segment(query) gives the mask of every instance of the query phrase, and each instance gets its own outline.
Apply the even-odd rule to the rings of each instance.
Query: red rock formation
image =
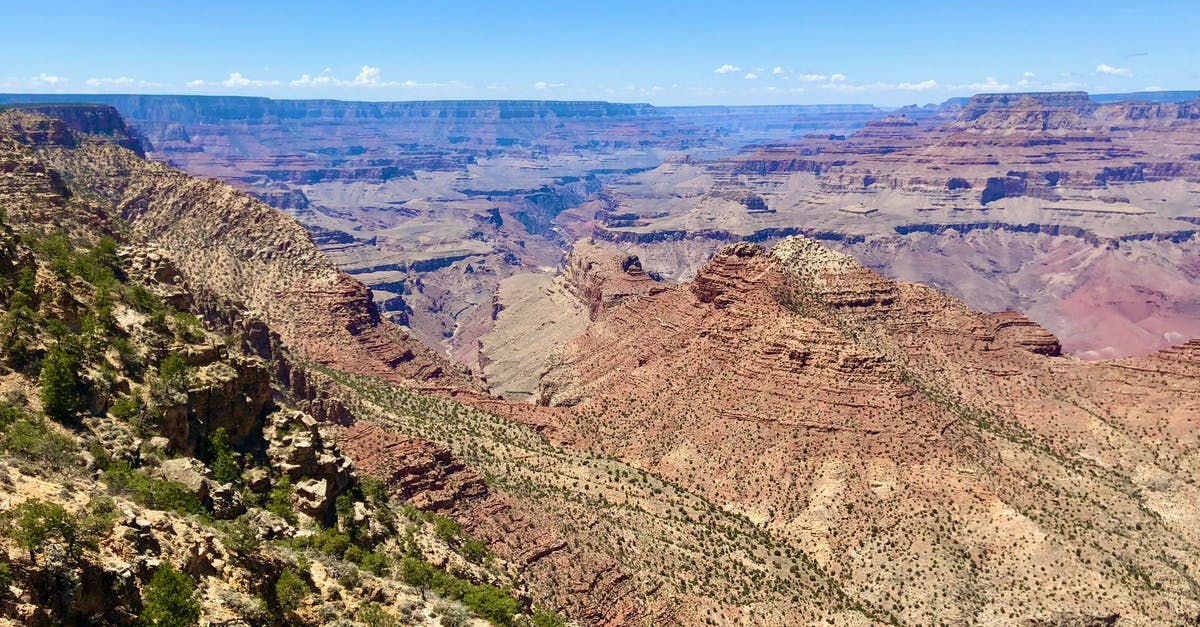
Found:
[[[341,451],[351,458],[359,471],[385,482],[391,493],[421,509],[433,511],[448,511],[467,507],[470,502],[487,497],[487,489],[481,476],[467,469],[450,455],[449,450],[422,439],[408,437],[387,431],[373,424],[358,422],[339,434],[337,441]]]
[[[652,295],[667,289],[647,275],[637,257],[611,249],[597,246],[592,241],[580,241],[574,246],[565,266],[564,272],[570,289],[587,308],[591,319],[595,320],[620,302],[632,296]]]

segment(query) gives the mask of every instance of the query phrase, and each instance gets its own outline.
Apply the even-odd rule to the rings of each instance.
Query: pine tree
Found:
[[[83,404],[83,382],[80,377],[81,361],[79,353],[70,338],[64,337],[48,351],[43,360],[42,369],[39,379],[43,409],[46,415],[61,421],[70,420]]]
[[[192,627],[199,623],[202,608],[195,596],[191,579],[168,562],[159,566],[144,592],[144,608],[140,616],[142,623],[150,627]]]

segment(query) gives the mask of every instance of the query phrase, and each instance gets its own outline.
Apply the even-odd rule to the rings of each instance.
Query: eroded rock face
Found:
[[[161,431],[169,440],[172,449],[188,455],[198,454],[198,445],[220,428],[224,428],[236,442],[242,442],[259,428],[263,418],[272,406],[271,376],[262,360],[232,356],[217,361],[222,351],[215,348],[208,354],[191,354],[194,364],[203,364],[189,380],[186,392],[177,395],[175,404],[164,406]]]
[[[338,453],[333,444],[332,433],[323,432],[322,426],[310,416],[294,410],[283,410],[272,414],[262,432],[268,443],[267,453],[273,467],[294,481],[294,502],[301,511],[319,520],[328,514],[337,496],[344,493],[350,487],[352,465],[349,458]]]
[[[665,286],[658,283],[644,271],[637,257],[609,248],[601,247],[590,241],[580,241],[575,244],[563,270],[569,288],[586,307],[592,320],[596,319],[609,309],[629,297],[655,294],[664,290]]]
[[[204,506],[212,510],[214,518],[218,520],[229,520],[237,517],[246,511],[246,507],[240,495],[232,485],[216,483],[210,471],[202,462],[194,458],[182,457],[165,461],[158,467],[158,473],[163,479],[181,484],[189,491],[197,495]]]
[[[487,489],[481,476],[469,470],[451,456],[449,450],[427,441],[392,433],[372,424],[361,422],[353,425],[338,436],[339,448],[352,459],[359,471],[384,481],[394,496],[411,502],[419,508],[435,511],[446,511],[465,507],[471,502],[486,497]]]

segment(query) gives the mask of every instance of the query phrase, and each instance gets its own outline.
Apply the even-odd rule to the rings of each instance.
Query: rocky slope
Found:
[[[908,622],[1055,623],[1109,619],[1178,624],[1191,620],[1198,608],[1193,499],[1200,399],[1194,342],[1141,359],[1086,364],[1061,356],[1057,338],[1018,313],[981,314],[925,286],[895,283],[810,240],[789,237],[768,253],[752,243],[727,247],[690,282],[616,306],[555,357],[542,383],[540,402],[571,409],[557,416],[555,439],[616,456],[739,512],[809,551],[851,594]]]
[[[336,361],[386,380],[424,381],[437,373],[412,366],[413,354],[395,362],[363,361],[364,345],[388,359],[409,340],[385,333],[361,284],[333,306],[323,345],[304,341],[314,318],[270,302],[271,295],[290,304],[287,287],[311,289],[309,280],[352,283],[322,258],[294,222],[213,182],[202,183],[142,160],[121,145],[132,138],[104,131],[117,116],[110,108],[81,107],[66,117],[84,122],[64,128],[64,121],[25,112],[0,112],[0,328],[0,510],[5,530],[0,545],[0,622],[7,624],[142,624],[156,613],[217,624],[324,624],[335,617],[360,624],[512,622],[514,614],[531,615],[530,600],[505,563],[451,521],[432,513],[450,483],[440,466],[396,457],[390,475],[368,466],[359,471],[339,446],[340,429],[328,420],[354,421],[310,360]],[[181,210],[172,223],[154,222],[155,211]],[[183,578],[168,596],[159,579]],[[190,219],[199,206],[208,209],[209,221]],[[436,448],[431,442],[413,439],[417,451]],[[271,235],[272,254],[255,246]],[[122,206],[131,224],[115,217]],[[347,318],[360,326],[338,327]],[[302,406],[327,422],[296,409]]]
[[[76,575],[84,562],[120,572],[108,549],[139,563],[123,593],[89,591],[114,611],[99,620],[124,624],[155,606],[159,563],[182,567],[206,618],[270,624],[339,620],[427,622],[467,612],[502,625],[531,619],[536,624],[562,624],[548,609],[585,624],[791,623],[800,620],[868,621],[879,610],[850,598],[804,553],[735,513],[618,460],[555,445],[513,418],[550,430],[557,412],[489,398],[374,314],[367,288],[335,271],[291,219],[215,181],[198,181],[164,166],[143,161],[105,136],[59,128],[53,119],[11,110],[0,114],[0,187],[9,219],[20,233],[2,258],[9,275],[37,263],[40,274],[84,277],[71,250],[110,237],[123,248],[107,262],[116,276],[113,333],[129,339],[147,367],[144,374],[116,377],[109,388],[95,385],[107,367],[89,355],[87,396],[50,421],[36,403],[13,424],[35,423],[70,440],[65,458],[18,473],[39,475],[49,486],[13,479],[6,510],[21,521],[31,494],[75,514],[80,499],[65,494],[109,493],[134,522],[92,534],[99,542],[75,553],[83,562],[52,562]],[[5,303],[5,319],[34,320],[3,353],[6,387],[34,395],[47,386],[22,369],[67,335],[82,332],[83,311],[104,302],[91,278],[75,283],[76,301],[46,300],[32,313]],[[98,615],[98,605],[53,602],[35,588],[43,561],[20,557],[6,540],[15,583],[8,616],[53,621]],[[76,472],[75,446],[92,447],[99,475]],[[190,558],[191,538],[203,538],[215,524],[215,539]],[[163,354],[149,349],[171,337],[184,344]],[[111,367],[126,367],[126,357],[104,357]],[[75,418],[94,425],[95,433],[71,426]],[[48,281],[38,293],[64,293]],[[166,328],[157,326],[159,299]],[[153,308],[144,323],[138,308]],[[240,569],[269,575],[252,579]],[[149,393],[161,384],[170,394]]]

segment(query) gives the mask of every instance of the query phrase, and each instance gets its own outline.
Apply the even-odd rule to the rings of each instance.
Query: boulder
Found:
[[[320,518],[327,512],[331,499],[329,493],[329,483],[324,479],[307,479],[299,482],[295,485],[293,493],[293,503],[296,509],[315,518]]]

